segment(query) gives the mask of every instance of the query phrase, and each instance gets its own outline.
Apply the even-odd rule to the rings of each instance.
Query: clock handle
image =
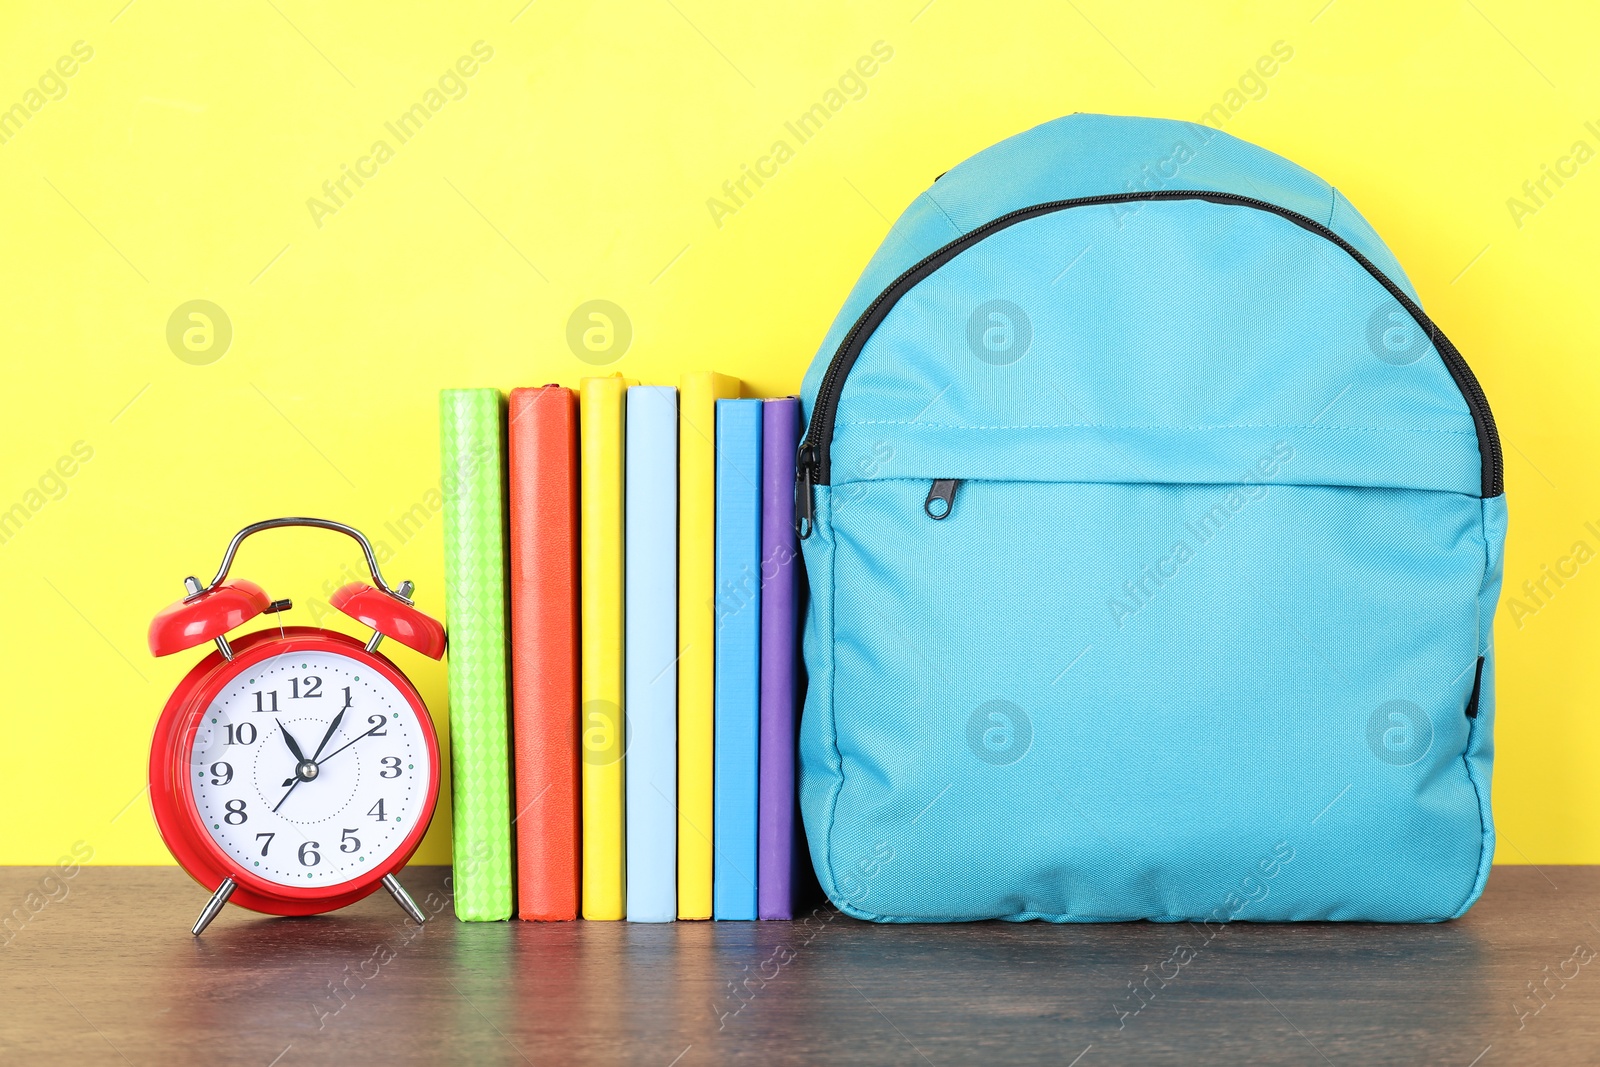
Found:
[[[369,541],[359,530],[345,524],[325,519],[292,516],[260,521],[246,526],[233,536],[216,575],[203,592],[216,588],[226,578],[241,542],[252,534],[270,529],[294,526],[328,529],[345,534],[360,543],[374,584],[381,591],[408,605],[412,604],[409,593],[390,587],[382,577],[374,551]]]

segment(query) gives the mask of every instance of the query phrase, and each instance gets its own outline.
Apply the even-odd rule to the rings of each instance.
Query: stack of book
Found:
[[[678,387],[641,385],[619,376],[584,379],[577,393],[557,385],[511,390],[508,403],[496,389],[443,390],[441,397],[453,799],[454,898],[458,918],[478,922],[512,917],[539,920],[789,919],[811,880],[796,799],[800,561],[793,520],[799,409],[796,399],[740,399],[740,381],[719,373],[684,374]]]

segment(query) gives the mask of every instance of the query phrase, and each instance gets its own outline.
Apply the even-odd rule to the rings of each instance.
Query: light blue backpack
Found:
[[[946,173],[901,216],[851,294],[806,376],[797,506],[811,591],[803,645],[810,684],[802,724],[802,807],[815,866],[827,895],[847,913],[872,920],[1439,920],[1461,915],[1481,893],[1492,856],[1493,615],[1499,591],[1506,520],[1500,443],[1483,392],[1457,350],[1426,316],[1397,261],[1338,190],[1282,158],[1200,124],[1076,114],[1004,141]]]

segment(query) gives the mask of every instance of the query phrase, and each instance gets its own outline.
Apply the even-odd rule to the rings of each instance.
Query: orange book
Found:
[[[509,403],[509,516],[514,788],[518,915],[524,920],[572,920],[578,916],[580,869],[578,489],[578,406],[574,392],[556,385],[512,390]]]

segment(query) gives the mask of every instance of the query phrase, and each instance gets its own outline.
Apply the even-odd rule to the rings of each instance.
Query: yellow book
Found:
[[[626,389],[636,382],[617,376],[582,379],[580,391],[581,690],[582,702],[582,860],[581,897],[583,917],[589,920],[619,920],[625,917],[624,608],[624,478]]]
[[[678,914],[680,919],[708,919],[712,918],[714,707],[713,703],[715,619],[715,550],[716,400],[739,397],[741,383],[735,377],[709,372],[683,374],[680,380],[679,637],[678,688]]]

